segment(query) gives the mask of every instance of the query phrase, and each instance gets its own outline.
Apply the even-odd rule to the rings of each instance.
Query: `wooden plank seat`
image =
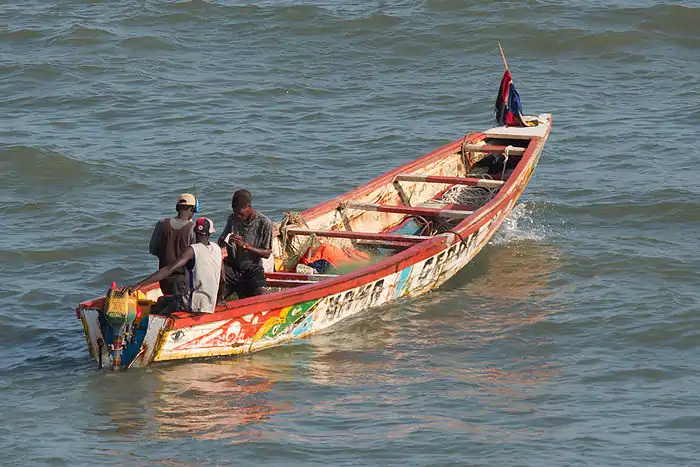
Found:
[[[285,280],[302,281],[319,282],[328,279],[338,277],[334,274],[307,274],[295,272],[276,272],[267,272],[265,275],[267,280]]]
[[[505,182],[501,180],[493,180],[470,177],[437,176],[416,174],[397,174],[394,179],[396,181],[406,181],[430,183],[437,183],[455,185],[462,185],[486,188],[497,188],[503,185]]]
[[[274,272],[269,272],[265,273],[267,285],[269,287],[290,288],[305,285],[318,283],[328,279],[339,277],[334,274],[308,274],[293,272]]]
[[[274,279],[266,279],[266,287],[291,288],[306,285],[318,283],[320,281],[306,280],[296,280]]]
[[[469,206],[457,204],[448,203],[444,203],[436,200],[430,200],[426,202],[419,205],[421,207],[432,208],[444,210],[470,211],[474,210]]]
[[[393,205],[385,205],[369,203],[345,203],[343,206],[347,209],[353,209],[369,211],[404,214],[409,215],[419,215],[423,217],[443,217],[461,219],[465,219],[471,215],[474,211],[443,209],[438,208],[420,207],[401,206]]]
[[[502,146],[483,144],[484,145],[472,144],[468,144],[464,146],[465,150],[469,152],[477,152],[491,154],[502,154],[507,153],[508,156],[521,156],[525,153],[525,148],[513,146]]]
[[[335,230],[320,230],[304,228],[288,228],[286,231],[288,235],[297,236],[306,236],[315,235],[319,237],[342,238],[360,241],[365,244],[403,246],[410,246],[431,238],[430,236],[425,236],[385,233],[375,233]]]

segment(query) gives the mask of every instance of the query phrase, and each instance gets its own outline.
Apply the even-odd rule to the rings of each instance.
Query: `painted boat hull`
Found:
[[[526,149],[516,168],[494,198],[448,232],[439,234],[368,267],[325,280],[266,295],[230,302],[230,308],[219,308],[214,314],[197,316],[184,313],[174,313],[171,317],[149,316],[139,327],[132,330],[132,341],[124,348],[118,366],[112,363],[114,351],[105,342],[105,323],[100,317],[103,298],[83,303],[75,310],[85,329],[88,351],[103,367],[142,367],[156,362],[242,355],[279,345],[330,328],[346,318],[400,299],[417,297],[441,286],[471,261],[488,242],[512,210],[533,174],[551,127],[551,116],[544,114],[539,117],[543,124],[536,128],[496,128],[483,133],[473,133],[417,160],[396,169],[342,196],[305,211],[302,216],[327,228],[343,224],[347,230],[366,231],[399,214],[381,213],[338,219],[338,205],[349,200],[372,201],[390,204],[402,201],[397,191],[385,189],[397,174],[409,172],[448,175],[464,171],[464,159],[458,153],[466,142],[477,142],[487,139],[528,139]],[[404,184],[404,189],[415,198],[428,199],[441,189],[416,182]],[[146,292],[153,297],[161,295],[158,289]]]

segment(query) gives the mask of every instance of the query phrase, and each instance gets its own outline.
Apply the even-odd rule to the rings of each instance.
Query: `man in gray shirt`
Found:
[[[219,245],[227,249],[227,258],[223,261],[222,282],[219,292],[219,299],[223,301],[231,294],[235,292],[239,299],[263,294],[266,282],[262,259],[267,258],[272,254],[272,242],[273,224],[267,217],[252,208],[252,196],[248,190],[239,190],[234,193],[232,200],[232,212],[218,240]]]

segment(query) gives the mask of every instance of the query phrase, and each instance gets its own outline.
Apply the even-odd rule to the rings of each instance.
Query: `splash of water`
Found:
[[[493,245],[506,245],[523,241],[531,241],[540,242],[546,239],[551,233],[547,227],[538,222],[536,208],[527,203],[517,204],[505,220],[490,242]]]

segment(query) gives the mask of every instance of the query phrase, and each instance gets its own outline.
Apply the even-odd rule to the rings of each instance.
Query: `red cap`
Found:
[[[205,235],[209,235],[216,232],[213,222],[209,219],[204,217],[196,220],[195,225],[195,232],[201,234]]]

